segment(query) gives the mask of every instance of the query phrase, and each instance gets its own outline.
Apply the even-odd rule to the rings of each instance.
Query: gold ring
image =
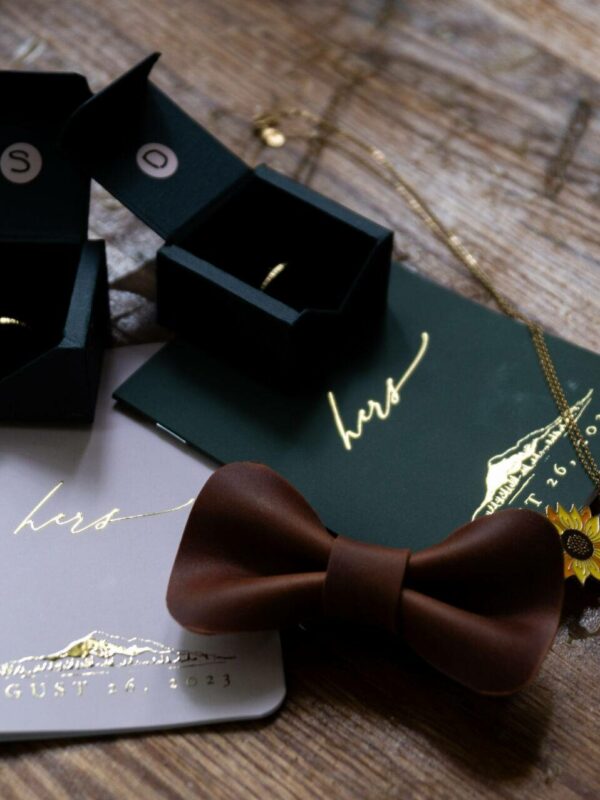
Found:
[[[26,323],[20,320],[13,317],[5,316],[0,316],[0,325],[7,326],[23,328],[29,328],[30,326]]]
[[[281,262],[271,269],[262,282],[260,288],[263,292],[270,284],[287,266],[287,262]]]

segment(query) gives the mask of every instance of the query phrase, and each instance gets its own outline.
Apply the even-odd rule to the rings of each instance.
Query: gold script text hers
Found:
[[[332,391],[328,392],[327,397],[338,433],[346,450],[351,451],[353,440],[360,439],[363,434],[365,424],[371,421],[375,416],[382,421],[387,420],[393,407],[399,404],[401,400],[401,390],[416,370],[426,354],[430,339],[428,332],[422,332],[421,337],[421,344],[415,357],[401,378],[397,381],[390,377],[386,381],[386,397],[383,404],[370,398],[367,402],[367,407],[358,410],[356,430],[346,429],[341,416],[335,395]]]

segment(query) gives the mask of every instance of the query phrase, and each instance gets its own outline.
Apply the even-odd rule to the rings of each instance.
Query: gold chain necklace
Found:
[[[299,108],[283,108],[262,114],[254,119],[255,130],[268,147],[282,147],[287,138],[280,128],[282,119],[298,118],[314,126],[307,138],[316,139],[332,134],[347,142],[369,157],[369,161],[361,160],[362,164],[378,177],[383,178],[457,259],[461,262],[484,288],[504,313],[527,327],[546,382],[558,410],[568,436],[583,469],[594,485],[596,493],[600,495],[600,469],[578,425],[559,378],[542,329],[539,324],[529,319],[498,291],[476,257],[468,249],[458,235],[450,231],[415,189],[405,180],[382,150],[370,145],[351,133],[305,109]],[[559,532],[565,553],[565,576],[576,575],[583,584],[590,574],[600,581],[600,516],[592,516],[589,506],[578,510],[574,505],[569,512],[557,504],[556,509],[547,508],[546,513]]]

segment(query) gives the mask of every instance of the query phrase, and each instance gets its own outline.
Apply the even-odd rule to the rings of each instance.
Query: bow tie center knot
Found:
[[[333,543],[326,570],[323,595],[323,609],[327,617],[348,622],[373,626],[397,633],[399,604],[405,572],[410,554],[409,550],[376,545],[338,536]]]

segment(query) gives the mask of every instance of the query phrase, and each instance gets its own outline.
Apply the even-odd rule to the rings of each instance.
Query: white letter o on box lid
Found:
[[[139,148],[136,155],[136,159],[137,165],[142,172],[152,178],[163,179],[171,177],[178,170],[178,158],[174,151],[166,145],[159,143],[146,143]]]

